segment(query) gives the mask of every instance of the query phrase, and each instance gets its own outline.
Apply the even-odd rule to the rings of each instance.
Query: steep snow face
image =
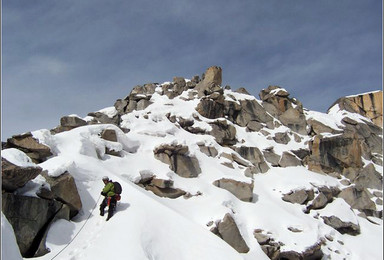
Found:
[[[246,177],[244,166],[234,162],[231,169],[223,164],[230,161],[222,153],[237,154],[233,149],[219,145],[211,135],[197,135],[186,131],[177,123],[172,123],[168,118],[174,116],[194,121],[194,126],[210,131],[212,120],[200,116],[195,109],[199,99],[188,100],[190,90],[171,100],[155,91],[151,99],[152,104],[142,111],[134,111],[123,116],[121,126],[130,130],[127,134],[114,125],[90,125],[53,135],[47,129],[33,132],[34,137],[51,148],[54,156],[39,165],[52,176],[57,176],[68,170],[75,179],[83,205],[81,212],[71,221],[60,220],[54,223],[49,231],[46,244],[52,252],[38,259],[177,259],[268,259],[253,234],[256,229],[280,243],[280,251],[291,251],[302,252],[320,241],[326,259],[382,259],[382,219],[374,218],[375,224],[360,217],[343,200],[338,199],[321,210],[304,214],[305,205],[288,203],[282,200],[283,194],[299,189],[312,189],[323,186],[341,187],[340,180],[332,177],[311,172],[302,166],[282,168],[271,167],[267,173]],[[164,144],[180,144],[188,147],[189,155],[196,157],[202,172],[195,178],[183,178],[171,170],[169,166],[154,157],[154,149]],[[285,151],[306,148],[310,137],[302,135],[300,141],[291,140],[288,144],[277,143],[259,132],[248,132],[245,128],[235,125],[237,137],[242,146],[256,147],[262,150],[273,147],[276,154],[280,155]],[[122,201],[118,202],[116,215],[107,222],[99,214],[100,192],[103,187],[101,178],[106,175],[123,185]],[[248,253],[239,253],[228,244],[210,231],[227,213],[231,214],[249,249]],[[177,199],[161,198],[135,184],[146,174],[174,181],[174,187],[184,190],[188,195]],[[253,184],[253,201],[243,202],[226,190],[213,185],[214,181],[223,178]],[[321,217],[331,215],[350,222],[360,224],[361,234],[357,236],[342,234],[324,223]],[[306,115],[321,121],[337,130],[341,122],[337,113],[324,114],[308,111]],[[2,156],[22,164],[34,164],[15,151],[5,150]],[[106,141],[99,136],[104,129],[113,129],[117,135],[118,142]],[[251,96],[225,90],[225,99],[256,99]],[[199,145],[214,147],[218,152],[217,156],[209,157],[200,150]],[[23,193],[30,196],[42,184],[34,180],[31,188]],[[272,135],[278,132],[292,132],[284,126],[266,130]],[[113,156],[105,153],[106,148],[118,151],[121,156]],[[115,112],[112,107],[101,110],[113,116]],[[6,238],[11,237],[13,232],[6,232]]]

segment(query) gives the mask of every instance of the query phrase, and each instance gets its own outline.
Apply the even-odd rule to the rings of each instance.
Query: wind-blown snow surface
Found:
[[[211,120],[201,117],[195,110],[198,100],[185,101],[188,93],[184,92],[182,96],[171,99],[156,93],[152,97],[153,104],[141,111],[135,111],[122,117],[122,126],[131,130],[125,134],[115,125],[90,125],[53,135],[47,130],[32,131],[33,136],[51,148],[55,156],[38,165],[55,177],[67,170],[74,176],[84,209],[71,221],[60,220],[54,223],[49,231],[46,245],[52,252],[38,259],[165,259],[268,259],[252,234],[256,228],[268,233],[277,241],[284,243],[280,250],[303,251],[326,236],[333,236],[333,241],[327,240],[322,248],[326,259],[383,259],[382,219],[373,218],[376,225],[359,216],[340,198],[321,210],[303,214],[304,206],[285,202],[281,199],[283,194],[295,189],[325,185],[341,187],[340,180],[332,177],[311,172],[304,167],[272,168],[266,173],[254,175],[254,198],[252,202],[243,202],[227,191],[211,184],[217,179],[228,178],[250,183],[252,179],[244,175],[244,167],[235,164],[234,170],[221,164],[229,159],[208,157],[199,150],[197,143],[215,147],[219,152],[235,153],[232,149],[219,146],[212,136],[191,134],[167,120],[166,113],[188,119],[198,116],[202,121],[195,121],[195,126],[209,130]],[[198,158],[202,172],[197,178],[182,178],[171,171],[167,165],[154,158],[153,149],[158,146],[171,143],[188,145],[190,154]],[[209,230],[214,226],[208,224],[222,219],[226,213],[231,213],[250,250],[247,254],[240,254]],[[104,217],[99,216],[100,192],[103,187],[101,179],[104,174],[123,185],[122,200],[118,203],[116,215],[107,223]],[[162,179],[172,179],[175,186],[191,194],[191,198],[180,197],[176,199],[161,198],[135,184],[142,176],[150,172]],[[271,146],[279,154],[287,150],[307,147],[308,136],[303,136],[300,143],[293,140],[286,145],[279,144],[257,132],[248,132],[242,127],[236,126],[238,140],[242,140],[244,146],[254,146],[262,150]],[[360,224],[361,234],[357,236],[343,235],[324,223],[320,216],[334,215],[344,220]],[[317,119],[327,118],[329,127],[339,128],[339,117],[310,111],[306,114]],[[40,179],[32,181],[19,192],[31,196],[42,184]],[[118,135],[118,143],[101,139],[99,135],[105,129],[114,129]],[[31,164],[14,151],[6,151],[1,156],[25,163]],[[105,147],[120,151],[121,157],[105,155]],[[229,93],[238,99],[254,97],[225,90],[225,95]],[[282,126],[277,129],[266,131],[274,132],[291,131]],[[103,110],[113,115],[115,109],[111,107]],[[298,229],[302,232],[292,232],[288,228]],[[10,232],[3,234],[8,238]]]

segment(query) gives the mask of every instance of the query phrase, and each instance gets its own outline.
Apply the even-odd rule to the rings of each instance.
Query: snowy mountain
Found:
[[[279,87],[270,87],[260,92],[261,101],[250,95],[243,89],[237,91],[221,87],[221,68],[211,67],[205,73],[202,80],[198,77],[188,80],[176,77],[171,83],[138,85],[126,98],[117,100],[114,106],[102,109],[83,118],[73,114],[62,118],[58,127],[50,130],[43,129],[12,137],[3,145],[2,158],[3,192],[2,227],[2,259],[23,259],[18,247],[25,247],[23,255],[37,259],[287,259],[382,259],[383,230],[382,211],[382,126],[375,125],[370,118],[346,109],[335,102],[327,114],[304,109],[300,101],[289,97],[288,91]],[[122,184],[123,192],[114,216],[108,221],[99,215],[100,193],[104,185],[100,178],[106,175]],[[32,216],[36,208],[24,206],[34,204],[49,201],[47,212],[56,206],[55,211],[41,226],[30,245],[23,244],[21,237],[27,237],[21,227],[31,228],[39,221],[22,222],[18,216]],[[76,188],[66,195],[69,188],[61,188],[60,193],[56,180],[65,176],[66,184],[73,178]],[[16,184],[17,172],[30,176],[21,184]]]

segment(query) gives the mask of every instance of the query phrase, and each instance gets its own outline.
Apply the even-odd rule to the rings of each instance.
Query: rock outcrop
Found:
[[[21,167],[13,164],[6,160],[7,159],[2,158],[1,162],[2,174],[2,189],[8,192],[13,192],[19,188],[23,187],[26,183],[38,176],[42,172],[42,168],[37,166],[35,167]]]
[[[52,153],[49,147],[45,145],[40,143],[34,138],[30,132],[27,133],[19,135],[15,135],[8,139],[5,145],[6,148],[15,148],[20,150],[27,154],[32,160],[33,162],[38,163],[45,161],[49,156],[52,156]]]
[[[326,224],[342,234],[358,236],[361,231],[359,225],[332,215],[321,216],[322,209],[336,204],[336,200],[340,201],[371,222],[370,217],[382,218],[382,198],[383,176],[378,167],[383,166],[382,145],[382,91],[340,98],[331,107],[338,106],[337,118],[332,118],[335,124],[329,124],[304,109],[301,102],[291,97],[288,91],[278,86],[271,86],[260,91],[258,101],[244,87],[232,92],[230,86],[222,87],[222,69],[216,65],[207,69],[201,79],[196,75],[190,80],[177,76],[165,84],[152,83],[135,86],[126,97],[116,100],[113,107],[88,114],[85,119],[75,115],[65,116],[60,119],[60,125],[51,130],[51,135],[94,124],[113,124],[127,133],[132,130],[129,125],[135,119],[153,122],[157,120],[165,122],[173,131],[154,135],[161,140],[151,147],[151,156],[166,164],[172,172],[156,174],[139,170],[141,178],[134,178],[137,185],[161,198],[184,200],[203,195],[199,190],[188,191],[191,185],[184,184],[203,182],[217,192],[228,195],[231,200],[219,203],[231,210],[224,218],[211,223],[211,231],[225,241],[240,253],[245,254],[250,250],[247,244],[249,237],[241,234],[244,227],[237,224],[238,204],[249,205],[258,201],[257,178],[277,167],[276,171],[306,170],[335,177],[339,180],[340,186],[319,186],[311,182],[311,188],[307,185],[289,189],[281,193],[281,203],[288,207],[300,207],[304,214],[311,214],[320,225]],[[23,257],[34,257],[43,255],[48,252],[44,242],[50,225],[60,218],[71,219],[82,209],[82,202],[78,192],[75,180],[68,170],[55,178],[38,166],[25,167],[17,166],[2,157],[2,210],[13,227]],[[271,259],[320,259],[324,256],[322,248],[326,243],[324,238],[309,243],[302,253],[285,247],[284,241],[277,241],[270,232],[255,228],[253,235],[266,255]],[[125,136],[109,126],[95,135],[95,160],[124,160],[127,153],[123,140]],[[8,138],[7,143],[2,143],[2,149],[15,148],[25,153],[37,165],[55,156],[55,150],[40,142],[30,132]],[[184,101],[194,105],[189,115],[167,111],[163,114],[150,109],[160,94],[170,107]],[[43,186],[32,196],[19,195],[18,190],[38,177],[44,178],[49,185]],[[201,157],[217,163],[219,171],[210,175],[203,172],[208,170]],[[196,143],[180,141],[174,132],[179,131],[196,139]],[[306,231],[290,225],[285,231],[295,233]],[[180,178],[186,183],[179,185]]]
[[[248,246],[244,240],[233,217],[229,214],[226,214],[223,219],[224,220],[219,221],[219,222],[216,227],[210,230],[217,235],[230,245],[237,251],[240,253],[246,253],[250,250]]]
[[[25,167],[14,165],[2,157],[2,211],[14,229],[17,242],[21,253],[23,257],[36,257],[41,256],[49,252],[45,245],[45,240],[50,226],[55,220],[64,218],[68,220],[75,216],[80,210],[82,206],[81,200],[73,177],[69,173],[65,173],[57,177],[50,177],[41,167],[35,166]],[[42,185],[36,193],[36,197],[15,194],[18,189],[23,187],[28,183],[39,175],[43,176],[49,185]]]
[[[189,151],[187,146],[177,145],[164,145],[157,147],[154,151],[155,158],[169,165],[170,169],[174,171],[174,172],[182,177],[188,178],[192,178],[196,177],[201,173],[201,169],[198,161],[196,157],[189,155]]]
[[[259,94],[259,96],[263,102],[261,103],[268,113],[277,118],[286,126],[298,133],[303,134],[307,134],[307,125],[306,120],[301,102],[294,98],[289,98],[289,92],[282,88],[277,86],[270,86],[266,89],[263,89]]]
[[[219,179],[221,180],[216,180],[213,184],[218,187],[227,190],[237,197],[238,198],[243,201],[250,202],[252,202],[253,196],[253,183],[246,183],[234,180],[228,179]]]
[[[383,91],[378,91],[359,95],[343,97],[338,99],[331,107],[338,105],[340,109],[348,111],[354,113],[358,113],[365,117],[371,119],[373,123],[380,127],[384,126],[383,125]]]

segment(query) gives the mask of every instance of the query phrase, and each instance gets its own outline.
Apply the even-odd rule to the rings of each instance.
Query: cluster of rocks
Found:
[[[301,252],[291,251],[293,250],[282,251],[281,248],[285,244],[275,240],[270,232],[267,232],[261,229],[255,229],[253,233],[254,236],[264,252],[269,258],[273,260],[282,259],[290,259],[294,260],[299,259],[322,259],[323,255],[324,255],[320,247],[325,243],[323,239],[317,243],[311,246],[307,247],[305,251]],[[293,232],[299,232],[301,231],[294,228],[289,229]]]
[[[343,118],[341,128],[335,129],[312,118],[307,119],[301,102],[291,97],[288,91],[278,86],[270,86],[259,93],[260,101],[253,99],[243,87],[235,92],[250,96],[241,100],[224,90],[230,90],[229,86],[222,88],[222,68],[215,66],[207,69],[201,78],[195,75],[190,82],[181,77],[174,77],[172,82],[165,84],[152,83],[134,87],[129,95],[115,102],[116,113],[111,115],[101,111],[89,113],[85,120],[75,115],[61,117],[59,126],[50,131],[54,134],[93,124],[114,124],[126,132],[130,131],[121,126],[121,117],[128,113],[145,109],[152,104],[152,96],[156,93],[173,99],[189,89],[188,96],[182,96],[184,100],[200,99],[193,113],[193,119],[187,119],[170,114],[165,115],[169,121],[193,134],[213,136],[218,146],[230,148],[232,152],[219,152],[213,145],[208,146],[204,143],[197,143],[201,152],[208,156],[226,160],[222,163],[227,167],[244,169],[245,176],[252,178],[254,174],[265,173],[272,167],[282,167],[303,166],[312,171],[337,177],[345,187],[341,189],[333,187],[315,187],[311,189],[293,190],[282,197],[284,201],[305,205],[305,212],[321,209],[336,198],[342,198],[354,209],[358,210],[366,216],[382,217],[382,211],[377,210],[376,205],[382,203],[382,175],[375,170],[375,165],[382,166],[382,91],[351,97],[340,98],[332,106],[337,105],[346,111],[360,114],[373,120],[357,121],[347,116]],[[19,167],[2,158],[2,169],[3,211],[14,228],[21,252],[26,257],[43,255],[47,250],[44,245],[44,238],[51,223],[59,218],[71,219],[82,208],[74,180],[68,172],[64,173],[58,177],[50,177],[38,167]],[[188,146],[172,143],[158,146],[152,151],[155,158],[168,165],[170,169],[178,175],[185,178],[197,178],[201,172],[199,162],[195,155],[191,154]],[[304,252],[279,251],[281,244],[259,230],[253,234],[266,254],[272,259],[318,259],[322,256],[321,241]],[[258,148],[241,145],[242,140],[238,140],[236,126],[243,127],[249,132],[258,132],[279,144],[287,144],[291,142],[301,143],[304,136],[309,137],[308,148],[286,151],[278,155],[272,146],[262,150]],[[36,141],[30,133],[10,137],[6,143],[2,143],[2,149],[13,148],[21,150],[36,163],[41,163],[54,154],[49,147]],[[173,181],[156,178],[154,173],[143,175],[137,184],[161,197],[176,198],[183,196],[187,198],[192,195],[175,187]],[[210,230],[243,254],[249,250],[242,237],[232,216],[228,214]],[[253,182],[243,182],[225,178],[212,182],[216,187],[227,190],[240,200],[247,202],[253,202]],[[51,188],[42,187],[36,197],[14,196],[13,192],[38,175],[44,176]],[[323,219],[324,223],[331,226],[340,232],[355,235],[359,233],[359,227],[331,216]],[[105,140],[111,142],[119,142],[115,131],[107,129],[99,135]],[[208,118],[209,131],[195,126],[195,121],[200,121]],[[120,152],[105,147],[105,154],[120,156]],[[289,131],[279,132],[272,135],[270,130],[274,130],[282,125]],[[365,166],[364,160],[374,162]],[[45,212],[37,217],[37,210]],[[23,230],[28,230],[28,236]]]
[[[308,213],[312,210],[316,210],[323,209],[328,203],[332,203],[334,199],[339,197],[344,199],[344,200],[348,201],[350,195],[346,188],[341,194],[340,188],[334,187],[320,186],[322,187],[315,187],[312,189],[299,189],[291,191],[283,195],[282,199],[287,202],[300,204],[306,206],[304,212]],[[322,216],[324,223],[332,227],[336,230],[343,234],[347,233],[351,235],[356,235],[360,233],[360,227],[354,223],[348,221],[344,221],[339,218],[335,216],[326,217]],[[365,198],[355,198],[360,201]],[[367,204],[367,201],[362,202]],[[369,204],[373,203],[370,200]]]
[[[64,173],[57,177],[51,177],[38,166],[23,167],[13,164],[2,157],[2,211],[12,226],[14,230],[17,242],[22,256],[27,257],[34,257],[41,256],[49,252],[45,245],[46,236],[52,223],[59,219],[71,220],[82,208],[82,203],[76,185],[74,178],[67,172]],[[36,193],[36,197],[18,195],[16,191],[27,184],[31,180],[39,175],[43,176],[50,187],[42,185]]]

